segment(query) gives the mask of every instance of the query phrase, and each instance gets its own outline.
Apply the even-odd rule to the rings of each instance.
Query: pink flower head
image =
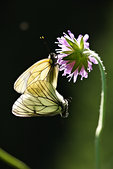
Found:
[[[70,33],[72,32],[68,30],[68,34],[64,33],[63,33],[64,35],[59,38],[57,38],[58,42],[56,42],[60,48],[61,49],[56,49],[56,51],[58,54],[58,59],[57,61],[60,66],[60,71],[64,70],[63,76],[65,76],[69,77],[69,82],[73,76],[74,81],[75,83],[79,74],[81,76],[81,80],[88,77],[88,71],[89,73],[92,69],[92,63],[97,64],[98,64],[97,60],[93,56],[92,52],[89,48],[89,44],[87,41],[89,37],[88,33],[83,36],[81,35],[80,34],[76,40],[75,37],[73,33]]]

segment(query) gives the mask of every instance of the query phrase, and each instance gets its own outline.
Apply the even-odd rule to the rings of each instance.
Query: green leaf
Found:
[[[84,49],[84,46],[83,35],[80,42],[80,48],[83,49]]]
[[[67,56],[62,59],[64,60],[70,60],[74,61],[76,57],[74,53],[72,53]]]
[[[68,43],[74,50],[78,48],[78,45],[67,38],[65,38]]]
[[[70,60],[66,63],[68,64],[73,62],[73,60]]]
[[[86,71],[87,71],[88,65],[88,60],[86,59],[85,58],[83,64]]]
[[[75,44],[78,46],[77,40],[75,38],[73,39]]]
[[[83,65],[81,64],[80,63],[78,70],[79,73]]]
[[[10,168],[23,169],[30,169],[30,167],[29,167],[23,162],[18,159],[5,151],[1,148],[0,149],[0,160],[4,161],[5,163],[13,167]]]
[[[81,62],[77,61],[76,62],[73,67],[71,72],[73,73],[78,67],[80,63]]]
[[[71,51],[62,51],[62,53],[67,54],[71,54],[73,52]]]

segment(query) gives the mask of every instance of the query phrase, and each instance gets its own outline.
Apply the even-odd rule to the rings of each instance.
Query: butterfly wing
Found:
[[[42,67],[44,72],[46,69],[48,70],[50,66],[49,61],[49,59],[44,59],[40,61],[39,61],[34,64],[23,73],[21,74],[14,84],[14,89],[19,93],[25,93],[23,92],[27,89],[26,88],[36,77],[36,75],[38,80],[38,78],[40,79],[41,77]],[[34,74],[34,75],[32,74],[33,72]],[[34,72],[35,69],[35,74]],[[38,72],[37,70],[38,68]],[[45,75],[46,77],[46,74]]]
[[[14,84],[14,89],[19,93],[24,93],[25,89],[26,91],[27,86],[28,86],[32,83],[37,81],[38,80],[45,80],[53,84],[53,85],[56,89],[57,84],[58,72],[58,65],[53,65],[52,63],[52,59],[50,58],[46,59],[44,59],[39,61],[34,64],[29,68],[18,78]]]
[[[21,95],[14,104],[12,108],[12,113],[17,116],[23,117],[40,116],[52,116],[57,114],[61,114],[62,115],[66,109],[64,109],[68,106],[66,102],[62,96],[58,93],[51,83],[50,83],[46,81],[37,81],[37,82],[30,84],[27,88],[24,94]]]

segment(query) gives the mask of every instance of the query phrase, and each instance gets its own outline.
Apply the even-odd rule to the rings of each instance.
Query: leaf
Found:
[[[71,51],[62,51],[62,53],[67,54],[71,54],[73,52]]]
[[[72,53],[67,56],[62,59],[64,60],[70,60],[74,61],[76,57],[74,53]]]
[[[77,43],[72,42],[72,41],[67,38],[65,38],[68,43],[74,50],[78,48],[78,47]]]
[[[88,61],[85,59],[83,63],[85,70],[85,71],[89,71],[87,70],[88,66]]]
[[[83,49],[84,49],[84,46],[83,35],[80,42],[80,48]]]
[[[77,61],[76,62],[73,67],[71,72],[73,73],[78,67],[80,63],[81,62]]]

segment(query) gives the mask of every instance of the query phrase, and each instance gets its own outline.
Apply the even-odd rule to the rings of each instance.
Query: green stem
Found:
[[[0,159],[14,168],[19,169],[30,169],[27,165],[13,156],[7,153],[7,152],[0,148]]]
[[[96,54],[92,55],[95,57],[98,62],[101,74],[102,85],[101,100],[100,106],[99,117],[98,124],[96,129],[95,138],[95,147],[96,163],[96,169],[100,169],[100,148],[99,150],[100,146],[100,138],[104,123],[105,112],[106,96],[106,77],[105,68],[101,60],[100,61],[100,57]]]

